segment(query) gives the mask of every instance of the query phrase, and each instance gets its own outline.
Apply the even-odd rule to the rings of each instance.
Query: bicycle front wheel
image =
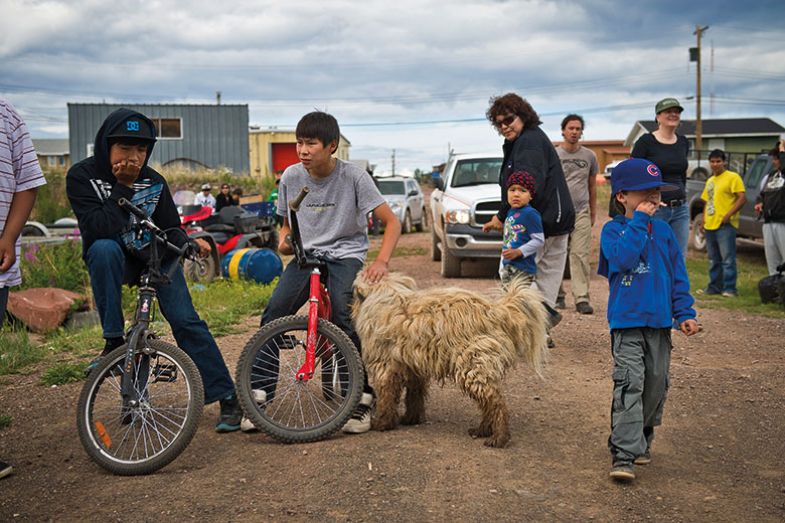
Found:
[[[309,442],[327,438],[346,423],[359,402],[364,382],[364,373],[359,354],[351,340],[335,325],[321,318],[318,323],[316,341],[316,363],[313,376],[307,380],[297,379],[296,375],[305,360],[307,333],[307,316],[288,316],[268,323],[254,335],[243,350],[237,366],[236,385],[239,399],[245,414],[255,426],[274,438],[287,443]]]
[[[132,383],[136,393],[136,400],[131,403],[124,402],[121,392],[126,345],[109,353],[89,375],[82,389],[77,408],[77,426],[81,442],[89,456],[106,470],[119,475],[140,475],[152,473],[173,461],[187,446],[195,434],[203,411],[204,395],[200,373],[191,359],[179,347],[157,340],[148,340],[147,347],[136,349],[132,374]]]

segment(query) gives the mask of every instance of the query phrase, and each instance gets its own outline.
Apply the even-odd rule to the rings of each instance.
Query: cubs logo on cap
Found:
[[[611,180],[612,194],[614,195],[622,191],[632,191],[645,190],[657,187],[667,190],[674,190],[679,187],[664,182],[662,178],[660,169],[653,163],[647,160],[638,158],[630,158],[619,163],[613,170],[611,176]]]

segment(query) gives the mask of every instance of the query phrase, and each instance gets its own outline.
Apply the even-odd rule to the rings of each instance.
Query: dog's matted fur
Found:
[[[521,357],[540,375],[546,354],[546,315],[540,294],[516,279],[496,301],[461,288],[437,288],[418,290],[413,278],[393,273],[378,283],[370,284],[360,277],[355,281],[352,317],[362,344],[362,355],[370,380],[379,395],[372,426],[376,430],[394,429],[398,422],[398,405],[402,391],[406,388],[405,413],[400,422],[404,424],[417,424],[424,421],[424,406],[430,380],[452,380],[470,397],[478,403],[482,414],[480,426],[469,431],[474,437],[489,437],[484,444],[494,447],[504,447],[510,439],[508,410],[501,391],[503,376]]]

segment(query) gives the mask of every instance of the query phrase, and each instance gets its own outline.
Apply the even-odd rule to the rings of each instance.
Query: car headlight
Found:
[[[470,220],[470,213],[468,209],[458,209],[456,210],[449,210],[445,212],[445,222],[452,224],[468,224]]]

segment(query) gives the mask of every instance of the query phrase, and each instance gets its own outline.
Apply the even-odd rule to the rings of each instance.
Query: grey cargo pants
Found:
[[[616,329],[611,332],[612,351],[614,362],[613,379],[614,385],[611,418],[611,433],[608,444],[614,460],[631,461],[645,452],[654,437],[653,428],[661,424],[664,404],[666,399],[669,382],[669,368],[671,352],[671,328],[647,328]]]

